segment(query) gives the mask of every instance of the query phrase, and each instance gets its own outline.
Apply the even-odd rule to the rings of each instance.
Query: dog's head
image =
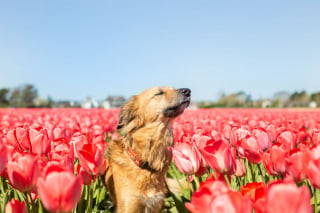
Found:
[[[154,122],[163,122],[172,120],[183,112],[190,104],[191,90],[186,88],[178,89],[167,87],[154,87],[149,89],[138,95],[132,96],[127,103],[122,106],[120,113],[120,120],[117,129],[121,129],[126,125],[127,132],[131,131],[142,126],[147,123]]]

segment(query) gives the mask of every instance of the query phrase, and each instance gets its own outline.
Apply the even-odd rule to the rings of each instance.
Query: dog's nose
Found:
[[[187,88],[180,88],[182,89],[178,89],[178,93],[179,92],[185,96],[188,97],[192,96],[191,95],[191,90]]]

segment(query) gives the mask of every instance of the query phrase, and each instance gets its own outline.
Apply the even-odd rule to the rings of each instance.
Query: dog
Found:
[[[191,97],[191,90],[187,88],[176,89],[168,87],[154,87],[130,98],[128,102],[121,107],[119,122],[117,128],[122,136],[118,139],[109,141],[105,154],[107,164],[107,168],[105,176],[105,182],[111,198],[115,206],[115,212],[120,213],[156,213],[161,211],[166,191],[166,185],[165,180],[168,167],[172,159],[172,152],[167,148],[173,146],[174,143],[171,125],[173,120],[182,113],[189,106]]]

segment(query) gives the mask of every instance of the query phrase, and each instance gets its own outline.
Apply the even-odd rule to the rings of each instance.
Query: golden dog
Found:
[[[165,196],[166,189],[165,184],[165,178],[167,170],[172,158],[172,154],[168,147],[173,146],[173,135],[171,125],[172,121],[186,109],[190,103],[190,97],[191,93],[190,89],[185,88],[181,89],[175,89],[167,87],[155,87],[145,91],[138,95],[132,97],[127,103],[122,106],[120,113],[120,120],[117,127],[121,132],[122,137],[118,140],[111,140],[108,145],[105,155],[108,167],[105,177],[105,181],[110,195],[116,207],[116,212],[121,213],[129,213],[160,212]]]

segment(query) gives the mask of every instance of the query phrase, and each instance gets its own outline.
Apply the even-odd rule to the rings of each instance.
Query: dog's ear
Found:
[[[137,99],[139,99],[135,96],[134,96],[130,98],[129,101],[122,106],[120,112],[120,119],[117,128],[119,130],[124,128],[122,127],[126,127],[126,132],[128,132],[132,131],[133,128],[137,128],[140,124],[140,121],[141,119],[139,115],[138,110],[139,108]],[[130,123],[134,123],[135,124],[130,124]]]

